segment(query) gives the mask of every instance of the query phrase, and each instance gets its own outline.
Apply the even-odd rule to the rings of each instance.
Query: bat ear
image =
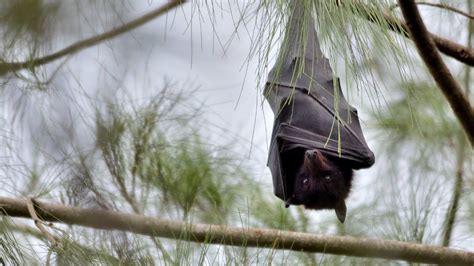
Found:
[[[344,200],[341,200],[335,207],[336,217],[337,215],[338,220],[342,223],[344,223],[346,216],[347,209]]]

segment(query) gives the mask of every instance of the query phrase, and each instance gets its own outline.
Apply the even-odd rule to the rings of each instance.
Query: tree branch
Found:
[[[174,0],[138,18],[111,30],[84,40],[79,41],[57,52],[38,58],[31,59],[23,62],[0,62],[0,77],[8,73],[24,69],[32,69],[39,66],[44,65],[68,55],[71,55],[85,49],[96,45],[106,40],[111,39],[145,24],[146,23],[164,14],[168,11],[186,2],[185,0]]]
[[[474,66],[474,49],[467,47],[461,45],[448,39],[441,37],[431,33],[428,33],[434,42],[436,46],[442,53],[470,66]],[[383,13],[383,18],[388,25],[389,29],[402,35],[405,37],[410,38],[408,27],[405,23],[400,21],[395,17],[387,13]],[[371,7],[365,5],[354,1],[350,4],[355,6],[358,11],[358,14],[363,16],[371,22],[375,23],[379,23],[380,18],[373,15],[370,11]]]
[[[414,243],[407,243],[390,240],[381,240],[362,238],[318,235],[314,234],[267,229],[249,228],[242,228],[219,225],[203,224],[190,224],[181,222],[105,210],[80,208],[55,204],[48,204],[36,200],[38,214],[43,220],[68,224],[85,226],[98,229],[127,231],[137,234],[175,239],[184,239],[190,241],[212,244],[279,249],[308,252],[317,252],[330,254],[402,260],[424,263],[447,264],[474,264],[474,253],[442,247],[432,246]],[[15,217],[30,218],[25,200],[12,198],[0,197],[0,214]]]
[[[419,5],[424,5],[428,6],[435,7],[448,10],[458,14],[466,17],[470,19],[474,19],[474,15],[472,15],[468,13],[450,6],[446,4],[440,3],[433,3],[421,1],[417,1],[416,4]],[[397,4],[395,4],[389,8],[392,10],[398,7],[399,5]]]
[[[456,81],[443,61],[429,33],[426,28],[420,15],[416,3],[412,0],[399,0],[399,4],[401,9],[412,39],[413,40],[420,55],[432,76],[448,101],[450,105],[468,137],[472,146],[474,146],[474,111],[467,97],[463,92],[460,86]]]

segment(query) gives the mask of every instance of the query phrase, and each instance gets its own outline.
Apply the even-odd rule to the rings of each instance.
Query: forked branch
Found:
[[[137,234],[183,240],[211,244],[279,249],[307,252],[314,252],[341,255],[402,260],[413,262],[440,264],[474,264],[474,253],[449,248],[402,242],[398,241],[336,236],[329,236],[306,233],[276,230],[272,229],[242,228],[219,225],[203,224],[191,224],[133,214],[129,214],[105,210],[79,208],[36,201],[37,211],[42,220],[82,226],[98,229],[127,231]],[[0,214],[15,217],[30,218],[25,200],[12,198],[0,197]]]
[[[462,45],[452,41],[446,38],[441,37],[431,33],[427,33],[432,39],[440,52],[470,66],[474,66],[474,49]],[[388,25],[389,29],[402,35],[405,37],[410,38],[408,26],[395,17],[387,13],[383,13],[383,18]],[[379,22],[380,18],[373,15],[371,11],[371,7],[355,1],[353,1],[349,4],[355,6],[358,14],[365,17],[368,20],[375,23]]]

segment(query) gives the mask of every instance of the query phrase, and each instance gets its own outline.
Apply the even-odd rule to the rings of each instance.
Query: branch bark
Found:
[[[362,238],[318,235],[314,234],[267,229],[249,228],[242,228],[219,225],[203,224],[193,224],[150,217],[140,215],[93,209],[86,209],[55,204],[50,204],[35,200],[35,209],[42,220],[89,227],[97,229],[129,231],[138,234],[212,244],[279,249],[308,252],[316,252],[339,255],[390,259],[424,263],[445,264],[474,264],[474,253],[442,247],[432,246],[414,243],[407,243],[390,240],[381,240]],[[21,199],[0,197],[0,214],[15,217],[31,218],[28,212],[26,201]]]
[[[443,61],[434,42],[424,24],[416,4],[413,0],[399,0],[399,4],[408,28],[410,35],[416,46],[417,50],[434,79],[448,101],[455,114],[462,126],[469,139],[471,146],[474,146],[474,111],[467,97],[463,92],[460,86],[456,81]]]
[[[49,55],[20,62],[0,62],[0,77],[5,75],[5,74],[24,69],[32,69],[39,66],[47,64],[66,56],[74,54],[82,50],[96,45],[106,40],[111,39],[145,24],[158,17],[164,14],[168,11],[186,2],[186,0],[174,0],[140,17],[109,31],[77,42],[63,49]]]
[[[428,33],[434,42],[439,51],[457,60],[470,66],[474,66],[474,49],[461,45],[446,38],[441,37],[431,33]],[[407,38],[411,38],[409,34],[408,35],[409,30],[407,24],[398,20],[397,18],[387,13],[383,13],[383,18],[388,25],[389,29],[402,35]],[[370,7],[360,3],[353,2],[351,5],[355,6],[358,11],[360,15],[362,15],[371,22],[375,23],[379,22],[380,18],[373,16],[370,11]]]

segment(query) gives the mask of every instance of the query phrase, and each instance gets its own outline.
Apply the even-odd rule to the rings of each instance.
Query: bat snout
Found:
[[[306,150],[305,155],[308,159],[311,159],[318,158],[322,155],[321,152],[315,149],[311,150]]]
[[[309,159],[311,159],[315,157],[316,156],[315,151],[316,150],[308,150],[305,152],[305,156]]]

